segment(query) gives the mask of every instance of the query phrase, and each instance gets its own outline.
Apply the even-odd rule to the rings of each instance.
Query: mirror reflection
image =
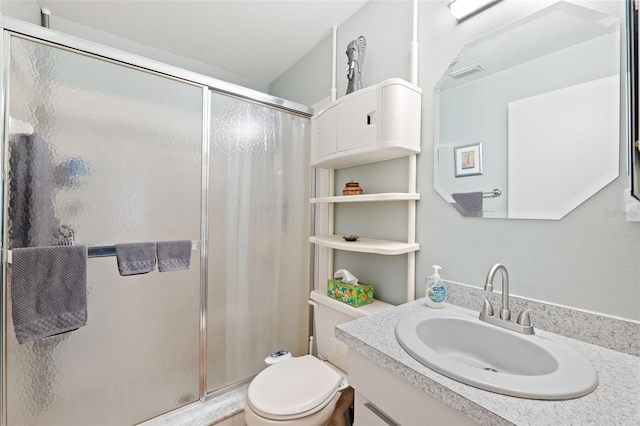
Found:
[[[434,187],[463,216],[491,218],[560,219],[618,177],[620,132],[620,19],[590,9],[563,2],[559,2],[526,18],[465,46],[437,84],[435,90],[435,142]]]

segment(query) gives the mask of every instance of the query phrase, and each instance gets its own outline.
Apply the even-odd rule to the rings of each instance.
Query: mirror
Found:
[[[620,19],[590,9],[564,2],[558,2],[498,31],[466,45],[437,84],[435,90],[434,186],[438,193],[462,215],[489,218],[540,219],[560,219],[615,179],[619,172],[620,120]]]

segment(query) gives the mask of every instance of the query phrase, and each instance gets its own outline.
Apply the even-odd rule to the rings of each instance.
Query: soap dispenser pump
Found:
[[[443,268],[437,265],[431,265],[434,269],[434,273],[427,278],[426,285],[426,305],[431,308],[443,308],[443,302],[445,301],[447,294],[446,289],[438,271]]]

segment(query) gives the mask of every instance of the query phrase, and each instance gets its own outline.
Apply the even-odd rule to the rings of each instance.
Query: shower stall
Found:
[[[303,106],[3,17],[3,81],[2,100],[3,134],[2,271],[1,425],[108,425],[137,423],[205,398],[213,392],[250,379],[262,369],[264,356],[284,346],[297,355],[307,352],[309,273],[309,109]],[[87,325],[68,333],[19,345],[12,324],[10,251],[15,248],[80,244],[96,248],[119,243],[192,239],[193,247],[190,270],[120,277],[114,256],[87,258]]]

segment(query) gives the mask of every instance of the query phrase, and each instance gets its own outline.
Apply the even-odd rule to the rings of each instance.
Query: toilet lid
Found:
[[[253,409],[265,417],[287,417],[310,412],[319,407],[335,395],[341,382],[341,376],[321,361],[309,354],[302,357],[292,359],[271,365],[256,376],[250,384],[248,390],[248,401]]]

